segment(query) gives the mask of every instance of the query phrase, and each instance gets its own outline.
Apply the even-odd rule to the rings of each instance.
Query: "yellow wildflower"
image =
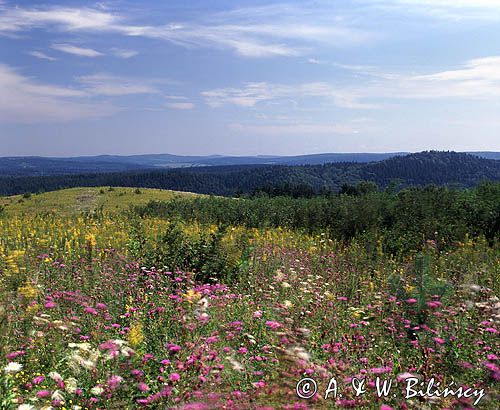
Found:
[[[38,291],[36,287],[29,283],[27,283],[18,289],[18,293],[22,296],[28,299],[33,299],[37,297]]]
[[[194,289],[190,289],[187,293],[183,295],[183,298],[188,302],[191,304],[196,302],[201,298],[202,294],[193,290]]]
[[[85,236],[85,238],[86,240],[90,246],[95,247],[97,243],[95,235],[91,233],[90,233]]]
[[[143,327],[141,323],[137,322],[133,324],[132,325],[128,334],[127,339],[130,345],[134,347],[138,346],[139,345],[143,342],[144,338]]]

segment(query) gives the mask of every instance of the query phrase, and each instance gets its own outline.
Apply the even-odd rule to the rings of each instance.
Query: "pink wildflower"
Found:
[[[178,352],[182,349],[181,346],[179,346],[175,344],[167,344],[167,348],[169,352],[173,353],[177,353]]]
[[[20,350],[22,351],[18,351],[12,352],[7,354],[6,357],[8,360],[12,360],[19,356],[21,356],[25,354],[25,351],[24,351]]]
[[[51,396],[51,391],[47,390],[40,390],[40,391],[36,393],[36,397],[39,398],[46,398]]]
[[[33,384],[37,385],[41,383],[45,380],[45,377],[43,375],[35,377],[32,381]]]
[[[385,366],[386,367],[382,367],[374,368],[370,369],[370,372],[374,374],[379,374],[388,373],[393,370],[392,369],[391,367]]]
[[[144,392],[149,391],[150,389],[147,384],[143,383],[145,382],[140,382],[139,384],[138,382],[138,387],[139,391]]]
[[[113,390],[119,387],[120,384],[123,380],[123,378],[117,375],[113,375],[108,379],[107,383],[108,387],[112,390]]]
[[[279,322],[273,321],[266,321],[265,325],[274,330],[275,330],[283,326]]]
[[[88,313],[93,315],[97,315],[98,313],[99,312],[95,309],[91,307],[86,307],[84,310],[85,313]]]

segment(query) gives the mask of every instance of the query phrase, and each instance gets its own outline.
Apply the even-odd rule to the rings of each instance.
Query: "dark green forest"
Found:
[[[423,186],[431,184],[461,187],[472,187],[483,181],[500,181],[500,161],[482,158],[464,153],[430,151],[404,156],[399,156],[381,161],[368,163],[334,163],[319,165],[287,166],[281,165],[252,165],[209,167],[197,167],[157,171],[155,170],[69,175],[10,177],[0,177],[0,195],[10,195],[30,192],[34,193],[81,186],[112,186],[158,188],[226,196],[257,195],[262,192],[272,195],[310,196],[322,193],[339,192],[362,181],[371,181],[382,189],[392,185],[400,189],[411,186]]]

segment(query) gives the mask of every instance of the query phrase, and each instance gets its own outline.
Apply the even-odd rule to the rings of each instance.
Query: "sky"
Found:
[[[328,152],[383,152],[437,150],[474,151],[500,151],[500,0],[335,0],[328,1],[160,0],[84,2],[71,0],[22,1],[0,0],[0,156],[29,155],[56,156],[162,153],[193,155],[291,155]]]

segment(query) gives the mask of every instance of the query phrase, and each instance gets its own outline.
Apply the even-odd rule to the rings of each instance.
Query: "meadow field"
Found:
[[[362,192],[331,199],[287,199],[273,198],[239,199],[205,197],[168,191],[127,188],[79,188],[41,194],[0,198],[0,409],[261,409],[314,409],[343,408],[370,409],[499,409],[500,397],[499,383],[500,267],[498,233],[500,184],[491,184],[470,191],[412,190],[396,193]],[[456,391],[475,391],[478,395],[406,395],[407,378],[416,378],[424,390],[431,379]],[[394,380],[390,394],[377,395],[377,380]],[[313,379],[319,388],[316,395],[307,399],[311,385],[296,385],[303,378]],[[352,380],[365,379],[364,390],[357,395]],[[324,397],[334,377],[339,389]]]

